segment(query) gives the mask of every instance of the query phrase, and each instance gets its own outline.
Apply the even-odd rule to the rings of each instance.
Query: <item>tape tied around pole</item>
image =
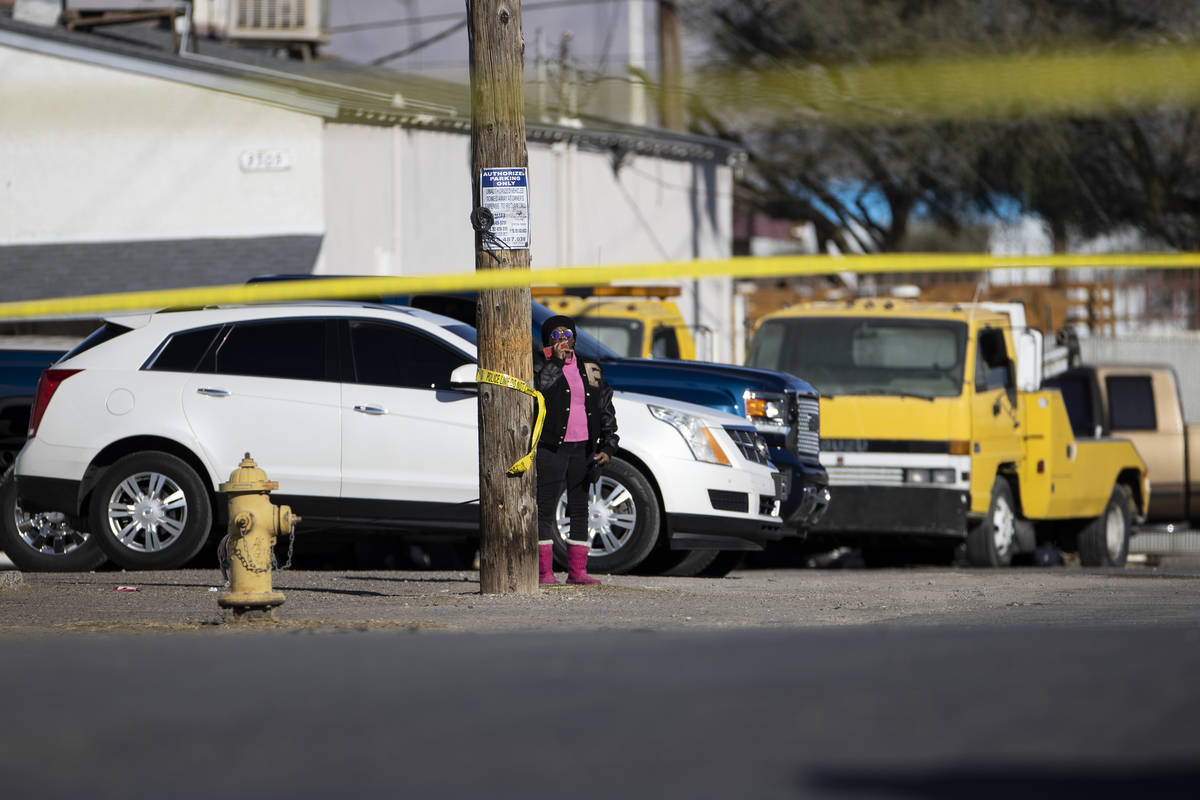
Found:
[[[525,382],[513,376],[504,373],[478,368],[476,375],[477,382],[490,384],[513,389],[534,398],[537,404],[537,412],[529,452],[510,467],[506,473],[510,475],[518,475],[528,470],[532,464],[542,429],[545,415],[545,403],[544,396],[538,391],[532,388]]]

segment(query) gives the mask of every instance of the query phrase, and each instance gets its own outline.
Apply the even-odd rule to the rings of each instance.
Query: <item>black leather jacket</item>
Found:
[[[533,357],[534,385],[546,398],[546,415],[539,443],[555,448],[563,443],[566,432],[570,403],[570,389],[563,368],[578,368],[586,391],[585,402],[589,435],[588,454],[604,452],[610,456],[615,455],[618,447],[617,422],[612,400],[612,389],[605,380],[599,364],[584,360],[577,355],[570,366],[557,358],[547,358],[543,350],[535,350]]]

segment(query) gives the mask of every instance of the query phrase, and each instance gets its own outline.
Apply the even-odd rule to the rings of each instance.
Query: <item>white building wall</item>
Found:
[[[0,46],[0,244],[21,244],[300,234],[318,234],[323,231],[322,120],[210,90]],[[290,166],[278,171],[246,171],[242,159],[257,153],[283,154]]]
[[[534,268],[727,258],[731,251],[732,174],[728,167],[646,157],[633,158],[614,174],[610,151],[594,151],[568,142],[550,145],[534,142],[529,144],[531,253]],[[471,205],[470,136],[458,133],[411,129],[329,124],[326,129],[326,236],[318,271],[327,273],[420,275],[469,272],[475,268],[473,232],[468,221]],[[710,331],[702,343],[710,344],[707,356],[726,361],[735,360],[732,284],[725,278],[684,282],[679,305],[689,323]]]
[[[292,235],[324,236],[316,271],[341,274],[431,274],[471,271],[474,267],[474,240],[468,217],[471,207],[470,137],[464,133],[332,123],[314,115],[172,81],[0,46],[0,245]],[[533,264],[535,268],[721,258],[731,254],[731,170],[726,166],[634,155],[614,171],[612,152],[571,143],[529,144]],[[716,331],[714,357],[729,361],[734,354],[730,281],[685,282],[680,306],[689,322]]]
[[[390,128],[360,125],[327,124],[324,133],[324,185],[325,235],[315,272],[354,275],[388,275],[395,273],[395,254],[394,229],[397,219],[396,198],[394,130]]]
[[[474,234],[469,221],[471,209],[470,135],[459,133],[396,128],[395,138],[398,157],[397,193],[401,198],[400,219],[396,229],[396,248],[399,255],[398,274],[441,274],[473,271],[475,264]]]

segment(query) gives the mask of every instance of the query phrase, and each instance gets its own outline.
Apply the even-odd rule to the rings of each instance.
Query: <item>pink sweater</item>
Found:
[[[563,370],[570,389],[570,403],[568,419],[564,442],[576,442],[589,440],[585,400],[585,387],[574,357],[566,362]]]

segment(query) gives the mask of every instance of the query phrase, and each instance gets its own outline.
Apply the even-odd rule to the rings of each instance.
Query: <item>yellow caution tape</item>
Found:
[[[476,375],[476,381],[514,389],[536,399],[537,405],[537,413],[529,453],[520,459],[508,469],[508,475],[516,475],[524,472],[531,467],[542,429],[545,415],[545,401],[543,395],[523,381],[507,374],[479,368]]]
[[[1193,45],[1166,45],[1150,47],[1072,49],[1041,53],[1022,52],[967,58],[934,58],[880,62],[869,66],[797,63],[762,70],[702,73],[693,84],[703,87],[706,102],[762,117],[787,116],[826,123],[892,125],[923,119],[989,119],[1051,114],[1056,115],[1095,114],[1194,105],[1200,98],[1200,49]]]
[[[202,307],[210,305],[332,299],[522,288],[543,283],[571,287],[637,281],[674,279],[790,277],[848,272],[867,273],[967,271],[1013,268],[1146,268],[1167,269],[1200,268],[1200,252],[1174,253],[1125,253],[998,256],[983,254],[943,253],[898,253],[855,255],[798,255],[628,264],[531,270],[499,269],[420,276],[328,278],[69,297],[0,303],[0,319],[29,319],[74,316],[97,316],[108,312],[149,310],[170,307]]]

